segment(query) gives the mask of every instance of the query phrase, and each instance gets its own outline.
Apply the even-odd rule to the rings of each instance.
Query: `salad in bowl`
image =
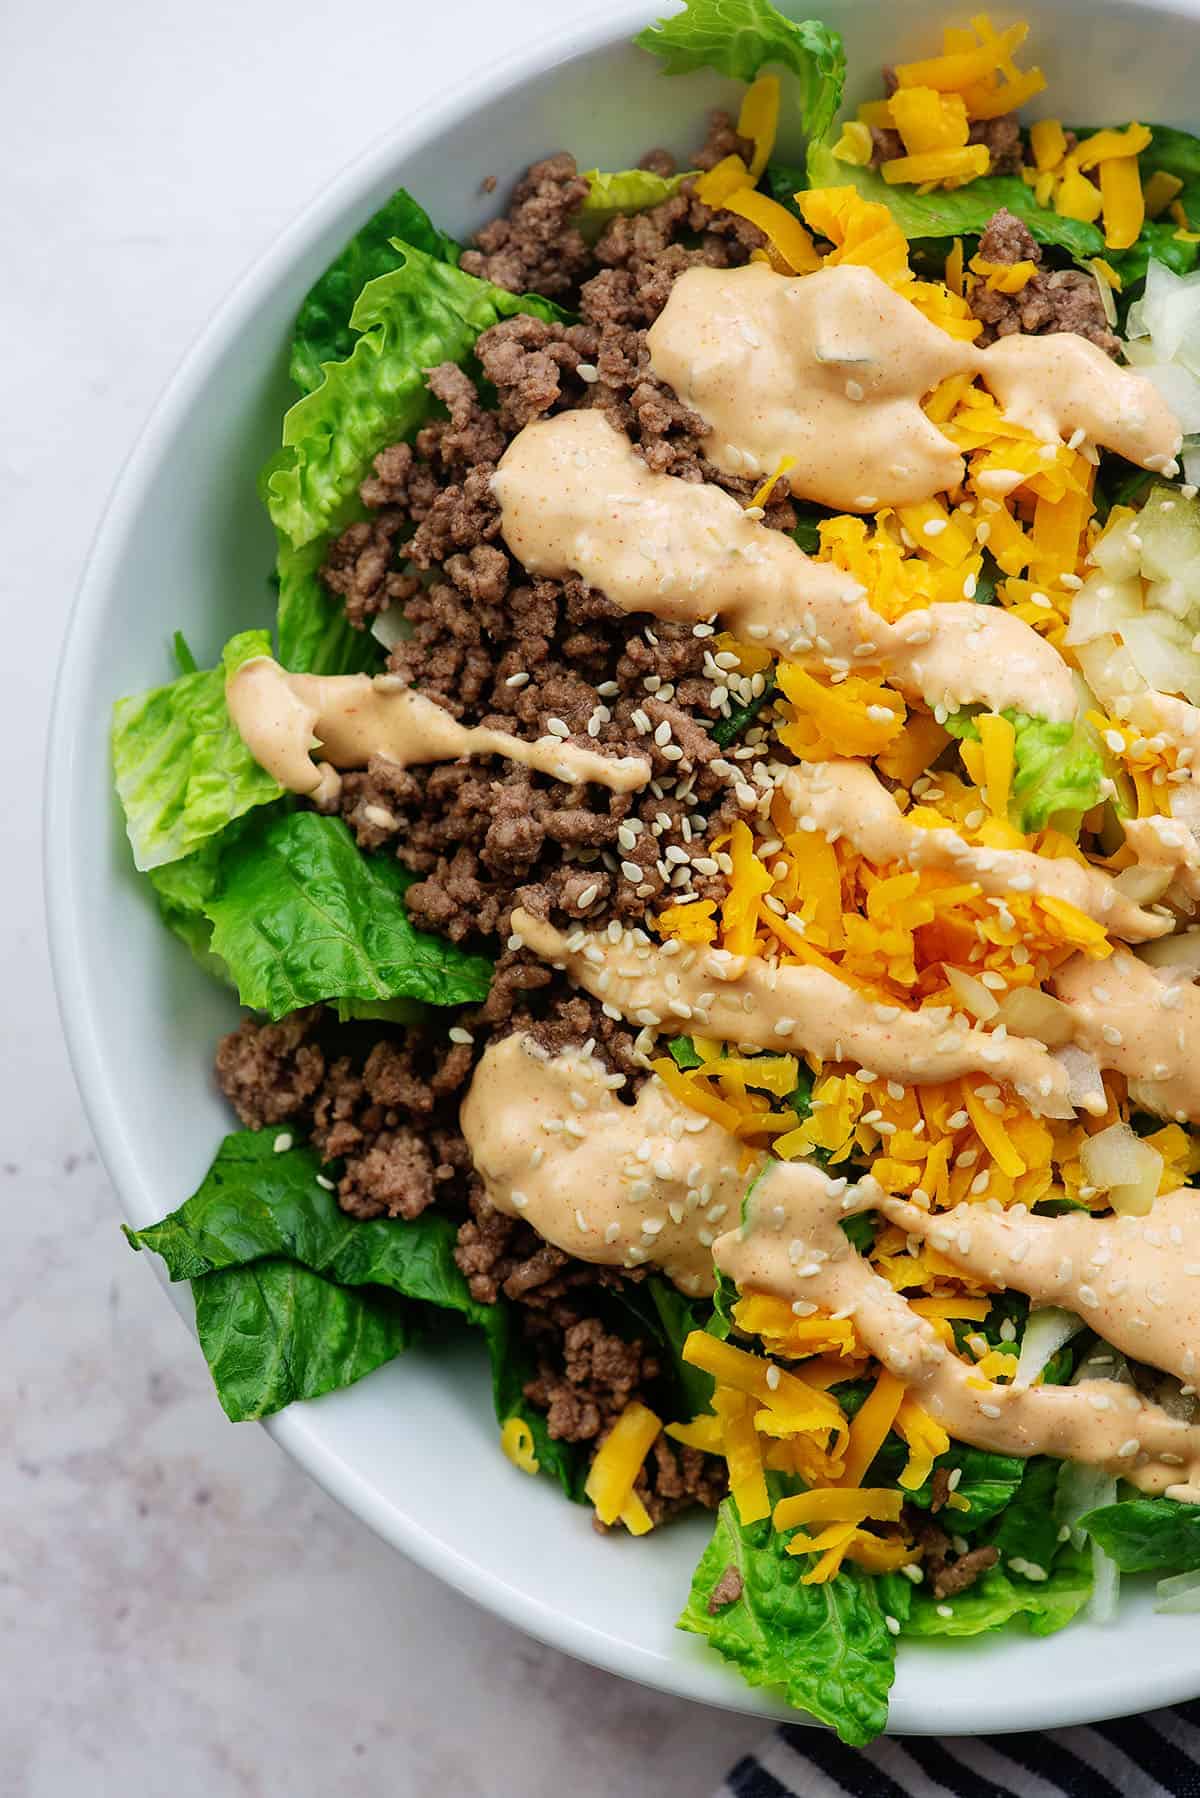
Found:
[[[275,629],[238,634],[210,670],[177,638],[174,678],[115,707],[113,764],[131,850],[166,924],[246,1009],[214,1060],[236,1121],[197,1191],[131,1240],[193,1286],[198,1335],[227,1415],[249,1420],[354,1383],[411,1346],[473,1333],[492,1365],[499,1453],[592,1510],[597,1529],[648,1537],[699,1506],[714,1526],[679,1619],[742,1673],[861,1744],[884,1728],[898,1642],[1114,1616],[1122,1573],[1155,1573],[1163,1610],[1200,1607],[1200,1213],[1192,1196],[1200,1115],[1200,819],[1192,766],[1200,741],[1200,273],[1200,139],[1139,121],[1062,122],[1019,25],[950,28],[846,117],[839,35],[751,0],[695,0],[637,40],[671,77],[710,65],[746,88],[685,161],[632,141],[627,169],[580,171],[568,147],[530,166],[471,244],[458,244],[402,189],[346,245],[301,306],[289,359],[297,394],[260,487],[278,538]],[[776,154],[784,109],[801,110],[804,163]]]

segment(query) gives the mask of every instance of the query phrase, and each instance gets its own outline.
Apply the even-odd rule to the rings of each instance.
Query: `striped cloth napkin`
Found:
[[[961,1738],[884,1737],[863,1751],[846,1748],[824,1730],[783,1725],[733,1768],[714,1798],[891,1798],[1200,1798],[1200,1700],[1145,1716],[1045,1732]]]

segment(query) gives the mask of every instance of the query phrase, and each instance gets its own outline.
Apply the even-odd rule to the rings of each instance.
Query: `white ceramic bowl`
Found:
[[[411,188],[440,224],[464,238],[490,210],[478,187],[489,172],[506,181],[533,158],[568,145],[583,166],[624,167],[655,142],[683,151],[700,140],[706,107],[737,102],[731,85],[705,75],[669,81],[627,41],[652,13],[649,0],[547,39],[408,119],[329,188],[244,279],[178,372],[123,473],[95,547],[65,642],[49,751],[47,873],[52,950],[70,1052],[101,1152],[132,1224],[146,1226],[194,1189],[230,1119],[210,1076],[213,1042],[234,1020],[234,1007],[162,928],[131,864],[110,786],[107,734],[111,701],[164,679],[168,633],[181,627],[203,663],[234,630],[268,620],[271,536],[255,495],[255,472],[278,441],[290,324],[303,293],[359,223],[401,182]],[[266,1427],[324,1487],[397,1547],[516,1626],[602,1667],[697,1700],[776,1715],[695,1639],[672,1629],[709,1526],[698,1518],[642,1542],[596,1536],[587,1512],[515,1471],[498,1452],[481,1355],[410,1354],[353,1388],[276,1416]],[[1036,1728],[1123,1713],[1200,1694],[1200,1651],[1191,1619],[1153,1616],[1147,1594],[1127,1598],[1118,1629],[1078,1625],[1045,1642],[1014,1633],[975,1644],[902,1647],[890,1721],[894,1731],[946,1733]],[[1194,81],[1200,0],[1062,0],[1033,18],[1033,52],[1048,74],[1050,108],[1065,119],[1198,123]],[[886,8],[812,1],[846,36],[855,101],[877,87],[877,64],[926,52],[945,15],[922,0],[895,0]]]

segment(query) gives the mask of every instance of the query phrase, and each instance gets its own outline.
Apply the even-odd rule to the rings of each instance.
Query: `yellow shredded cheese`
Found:
[[[536,1475],[539,1469],[539,1463],[535,1454],[532,1431],[527,1421],[519,1416],[512,1416],[502,1426],[500,1438],[503,1452],[514,1465],[527,1474]]]
[[[886,1369],[881,1369],[871,1392],[852,1421],[841,1484],[849,1487],[858,1486],[877,1454],[894,1422],[905,1392],[904,1383]]]
[[[662,1427],[659,1418],[640,1402],[634,1401],[626,1406],[598,1451],[589,1471],[585,1491],[602,1523],[610,1525],[618,1521],[633,1495],[634,1485],[646,1456]]]
[[[981,714],[977,720],[983,755],[984,791],[987,805],[993,816],[1002,819],[1007,817],[1008,807],[1015,760],[1015,729],[1008,719],[996,714]]]
[[[749,170],[750,185],[757,183],[769,160],[777,133],[780,104],[780,82],[776,75],[760,74],[747,90],[740,109],[737,128],[740,136],[750,139],[755,147]]]

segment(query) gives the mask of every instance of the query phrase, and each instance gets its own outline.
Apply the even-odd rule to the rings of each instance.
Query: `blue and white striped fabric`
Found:
[[[884,1737],[863,1751],[846,1748],[825,1731],[784,1725],[732,1769],[714,1798],[1200,1798],[1200,1700],[1145,1716],[1047,1732],[966,1738]]]

